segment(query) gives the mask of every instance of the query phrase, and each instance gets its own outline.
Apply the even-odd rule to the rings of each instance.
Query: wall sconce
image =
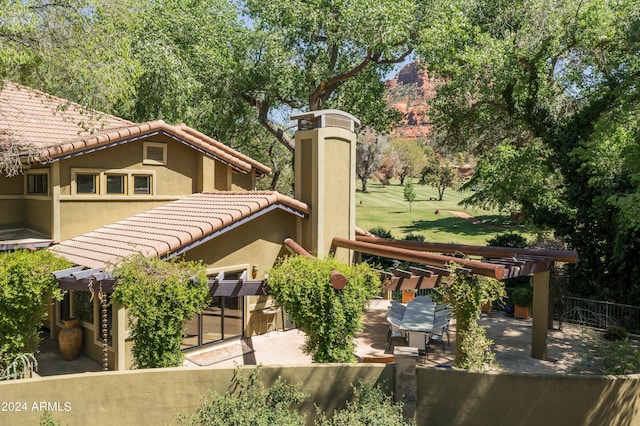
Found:
[[[252,277],[254,280],[257,276],[257,275],[259,269],[258,265],[254,265],[252,268]]]

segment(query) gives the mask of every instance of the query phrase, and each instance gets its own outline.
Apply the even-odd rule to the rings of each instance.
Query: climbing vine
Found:
[[[32,252],[19,250],[0,254],[0,356],[2,365],[6,367],[12,363],[20,354],[32,354],[36,352],[40,341],[40,334],[39,329],[47,315],[47,306],[51,299],[61,300],[63,295],[52,272],[70,267],[70,263],[45,250]]]
[[[380,293],[381,285],[378,274],[366,264],[346,265],[331,257],[320,259],[292,255],[268,272],[268,283],[270,293],[285,310],[291,318],[307,335],[304,351],[311,355],[314,362],[355,362],[355,334],[362,329],[362,315],[370,299]],[[340,271],[347,278],[347,285],[341,290],[336,290],[329,284],[332,270]]]
[[[449,276],[444,284],[439,287],[439,291],[445,301],[451,305],[456,321],[456,343],[455,366],[461,368],[479,370],[489,367],[496,361],[490,347],[494,342],[486,337],[485,328],[476,323],[480,317],[483,304],[502,300],[506,295],[505,287],[503,282],[487,277],[479,275],[467,275],[454,273]],[[455,264],[451,267],[455,271]]]
[[[129,316],[129,326],[134,343],[132,351],[136,368],[147,368],[172,367],[181,365],[183,358],[180,348],[183,334],[184,322],[203,310],[208,305],[209,295],[205,269],[200,262],[164,261],[157,259],[148,259],[140,255],[132,258],[115,269],[113,275],[116,280],[116,286],[111,298],[111,302],[127,308]]]

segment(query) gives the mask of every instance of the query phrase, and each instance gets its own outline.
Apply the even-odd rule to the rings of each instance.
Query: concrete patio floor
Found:
[[[541,373],[569,373],[579,360],[581,341],[580,327],[564,323],[562,330],[549,330],[548,335],[548,359],[544,361],[531,358],[531,336],[532,324],[531,320],[521,320],[505,316],[503,312],[482,313],[480,325],[487,326],[487,336],[494,341],[493,350],[496,356],[498,371]],[[226,367],[238,365],[290,365],[311,363],[311,358],[302,351],[305,338],[304,333],[297,329],[289,329],[285,331],[275,331],[243,340],[251,350],[209,365],[213,367]],[[386,312],[390,301],[384,300],[373,300],[364,317],[365,328],[357,337],[356,355],[361,362],[364,357],[381,357],[393,353],[393,344],[403,344],[399,339],[394,339],[390,347],[387,338],[388,326],[386,320]],[[56,341],[45,338],[41,346],[41,351],[37,358],[39,362],[38,376],[46,376],[97,371],[102,371],[101,365],[83,356],[73,361],[65,361],[61,358]],[[456,338],[454,319],[451,326],[450,345],[445,345],[444,351],[439,344],[430,344],[428,356],[419,357],[418,363],[425,366],[453,366]],[[222,350],[225,344],[200,350],[201,352]],[[186,360],[185,368],[200,368],[195,364]],[[226,345],[239,345],[237,340]]]

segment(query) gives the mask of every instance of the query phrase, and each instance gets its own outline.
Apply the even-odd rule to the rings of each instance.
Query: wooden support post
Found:
[[[545,360],[547,355],[547,339],[548,321],[549,299],[549,280],[550,274],[548,270],[543,272],[538,272],[533,275],[533,309],[532,342],[531,356],[536,359]]]

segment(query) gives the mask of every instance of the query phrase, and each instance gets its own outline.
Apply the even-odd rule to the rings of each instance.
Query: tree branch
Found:
[[[262,126],[290,151],[294,152],[295,143],[287,133],[268,118],[268,113],[271,108],[271,104],[255,97],[242,93],[236,92],[236,96],[250,105],[258,109],[258,119]]]

